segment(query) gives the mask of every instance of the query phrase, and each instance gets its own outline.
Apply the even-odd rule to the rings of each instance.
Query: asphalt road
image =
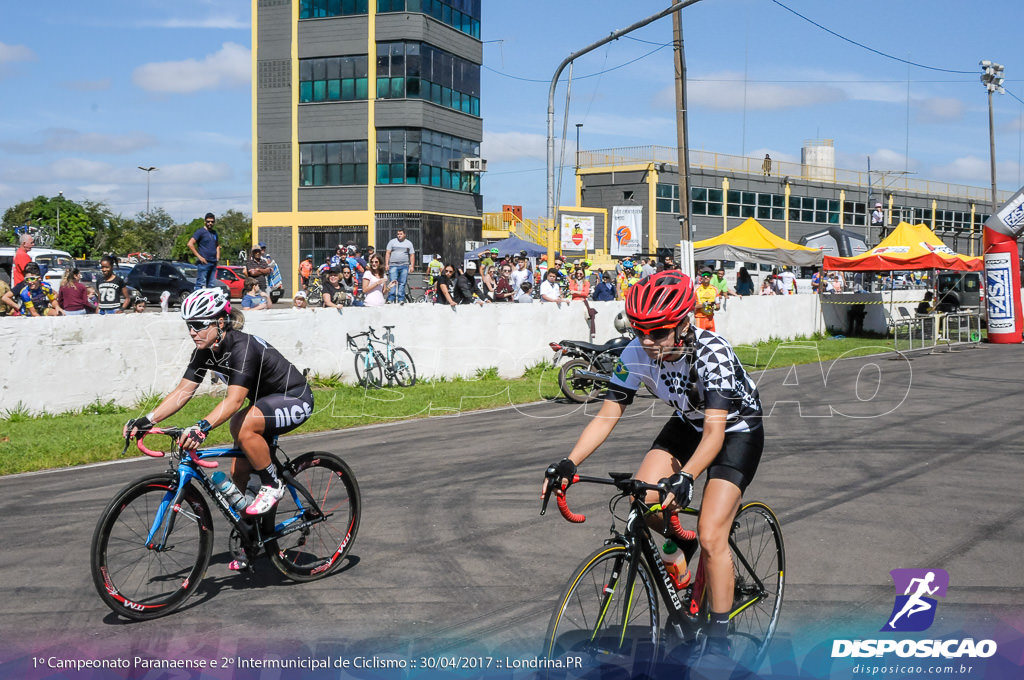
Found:
[[[149,458],[0,479],[0,641],[0,677],[165,677],[136,670],[91,675],[33,669],[33,658],[94,659],[111,657],[196,658],[350,655],[403,658],[450,653],[534,657],[556,598],[570,572],[606,535],[610,521],[602,488],[574,488],[573,506],[591,517],[584,525],[569,525],[554,512],[539,517],[539,486],[545,465],[563,456],[595,407],[548,403],[289,438],[283,445],[292,453],[313,449],[337,451],[352,465],[364,495],[361,527],[346,568],[317,583],[287,583],[265,559],[252,580],[227,571],[227,530],[219,523],[214,557],[198,595],[172,616],[145,623],[126,622],[106,610],[93,589],[87,561],[95,521],[113,494],[132,479],[163,469],[164,463]],[[1019,644],[1024,637],[1024,571],[1020,567],[1024,530],[1022,423],[1024,347],[984,346],[972,350],[900,360],[858,359],[769,371],[758,376],[768,416],[766,454],[746,498],[769,502],[782,520],[787,550],[786,592],[777,639],[764,672],[782,676],[800,667],[825,677],[848,677],[852,660],[835,660],[832,671],[818,670],[835,637],[874,638],[892,610],[895,591],[888,571],[902,567],[941,568],[950,573],[950,587],[928,636],[1002,636]],[[604,447],[582,468],[587,474],[633,470],[669,411],[651,400],[638,399]]]

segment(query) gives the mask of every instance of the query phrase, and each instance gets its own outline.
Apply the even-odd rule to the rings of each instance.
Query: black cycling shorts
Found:
[[[759,465],[764,443],[764,427],[759,427],[754,430],[746,432],[726,433],[722,448],[708,469],[708,479],[723,479],[731,482],[744,491],[752,480]],[[677,415],[673,415],[654,440],[651,448],[665,450],[684,464],[691,458],[701,440],[703,434]]]
[[[275,436],[289,432],[295,429],[309,418],[313,414],[314,401],[312,392],[308,384],[304,384],[301,388],[296,388],[285,393],[271,394],[257,400],[252,405],[263,414],[265,421],[264,436],[268,441]]]

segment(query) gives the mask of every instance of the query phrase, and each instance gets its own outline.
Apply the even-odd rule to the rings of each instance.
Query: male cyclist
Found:
[[[124,435],[138,436],[180,410],[192,397],[207,374],[216,374],[228,385],[226,397],[203,419],[185,430],[177,443],[192,452],[201,446],[212,429],[230,420],[230,429],[236,446],[244,452],[246,460],[234,459],[232,473],[235,484],[244,489],[252,470],[259,475],[261,486],[254,500],[244,509],[247,515],[260,515],[270,510],[283,496],[284,488],[271,459],[269,444],[273,437],[294,430],[312,414],[313,395],[302,373],[260,337],[240,332],[244,321],[240,312],[232,310],[228,297],[218,289],[201,289],[190,294],[181,305],[181,313],[196,348],[178,386],[150,413],[127,422]],[[242,406],[247,397],[250,405]]]
[[[728,536],[743,493],[756,472],[764,444],[759,394],[727,341],[717,334],[693,326],[690,316],[696,304],[691,278],[677,270],[665,270],[633,285],[626,296],[625,313],[637,336],[623,351],[599,414],[584,429],[568,457],[547,468],[544,491],[551,482],[564,488],[571,482],[578,466],[606,440],[642,383],[676,411],[657,436],[635,475],[647,483],[660,485],[669,492],[665,505],[670,511],[684,508],[690,503],[695,479],[707,471],[698,529],[704,564],[711,592],[709,652],[729,655],[727,632],[734,591],[734,575]],[[655,513],[647,518],[652,529],[663,533],[660,516]],[[645,502],[658,503],[658,494],[651,492]],[[678,587],[685,587],[690,578],[684,574]]]

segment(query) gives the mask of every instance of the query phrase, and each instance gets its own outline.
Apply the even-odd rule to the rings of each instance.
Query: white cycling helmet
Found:
[[[193,292],[186,297],[181,306],[181,318],[187,321],[194,320],[208,320],[227,316],[231,311],[230,299],[218,288],[205,288]]]
[[[614,319],[614,328],[620,333],[624,334],[632,327],[624,311],[620,311]]]

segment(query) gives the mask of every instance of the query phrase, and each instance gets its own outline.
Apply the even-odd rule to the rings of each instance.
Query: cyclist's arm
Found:
[[[626,409],[627,404],[605,399],[597,416],[590,421],[584,429],[570,453],[568,458],[578,465],[582,463],[607,439]]]
[[[237,412],[242,408],[249,391],[247,387],[240,385],[228,385],[226,397],[211,411],[205,419],[210,425],[211,430],[228,421]]]
[[[156,424],[168,418],[176,413],[187,404],[198,388],[200,383],[183,378],[175,389],[165,397],[157,407],[147,416],[152,423]]]

